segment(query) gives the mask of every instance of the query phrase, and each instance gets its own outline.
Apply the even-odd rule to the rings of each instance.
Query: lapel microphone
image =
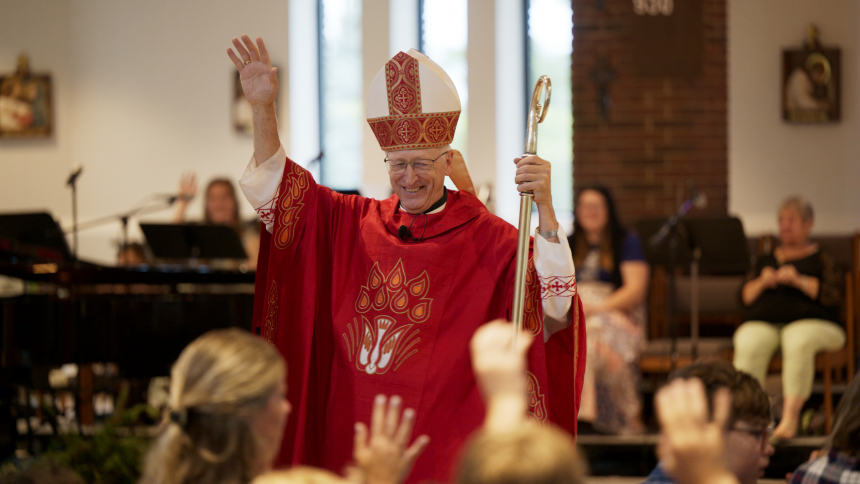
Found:
[[[398,237],[403,240],[406,241],[410,235],[409,230],[406,225],[401,225],[398,230]]]
[[[425,230],[426,232],[427,214],[437,209],[446,203],[447,199],[447,190],[443,190],[443,196],[427,210],[421,214],[425,217],[424,221],[425,223],[421,238],[417,239],[411,234],[411,227],[418,215],[414,216],[408,228],[406,225],[402,225],[398,228],[398,232],[397,234],[399,239],[409,242],[418,242],[423,239]]]

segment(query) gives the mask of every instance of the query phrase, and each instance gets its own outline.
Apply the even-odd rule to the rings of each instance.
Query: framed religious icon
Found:
[[[807,41],[802,49],[787,49],[783,51],[782,80],[782,116],[785,121],[796,123],[815,123],[838,122],[841,117],[841,67],[840,48],[824,48],[818,41],[818,32],[814,26],[809,26]]]
[[[19,56],[17,70],[12,74],[0,75],[0,138],[42,138],[51,136],[53,128],[52,84],[50,75],[44,74],[32,74],[29,69],[29,60],[26,55]]]

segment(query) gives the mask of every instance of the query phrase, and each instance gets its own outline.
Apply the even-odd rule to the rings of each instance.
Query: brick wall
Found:
[[[574,115],[574,168],[575,188],[597,183],[608,186],[615,196],[622,221],[629,225],[641,219],[667,216],[675,210],[677,186],[689,179],[707,194],[708,208],[693,211],[690,215],[725,215],[727,208],[727,113],[726,0],[702,0],[703,27],[701,34],[704,38],[701,73],[691,77],[658,77],[635,74],[632,25],[636,17],[630,0],[573,0],[574,21],[573,68],[572,76]],[[611,104],[605,116],[601,115],[600,92],[598,78],[610,79],[605,85]]]

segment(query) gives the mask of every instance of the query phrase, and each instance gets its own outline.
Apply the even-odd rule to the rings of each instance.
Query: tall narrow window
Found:
[[[529,80],[527,87],[529,98],[539,76],[548,75],[552,82],[551,108],[544,122],[540,124],[538,140],[539,156],[552,162],[552,183],[553,203],[556,211],[561,212],[560,219],[572,216],[573,202],[573,155],[572,146],[573,126],[571,69],[573,14],[570,0],[528,0],[528,64]]]
[[[467,54],[468,10],[466,0],[426,0],[421,2],[421,44],[424,53],[443,68],[451,78],[458,92],[462,108],[452,147],[460,151],[466,156],[466,142],[468,130]]]
[[[320,0],[320,38],[321,106],[322,184],[337,190],[353,190],[358,188],[362,177],[362,142],[364,118],[362,84],[362,61],[361,0]]]

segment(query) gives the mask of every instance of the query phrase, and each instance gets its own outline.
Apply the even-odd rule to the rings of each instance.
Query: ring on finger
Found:
[[[253,60],[246,60],[242,63],[245,65],[249,65],[252,61]]]

